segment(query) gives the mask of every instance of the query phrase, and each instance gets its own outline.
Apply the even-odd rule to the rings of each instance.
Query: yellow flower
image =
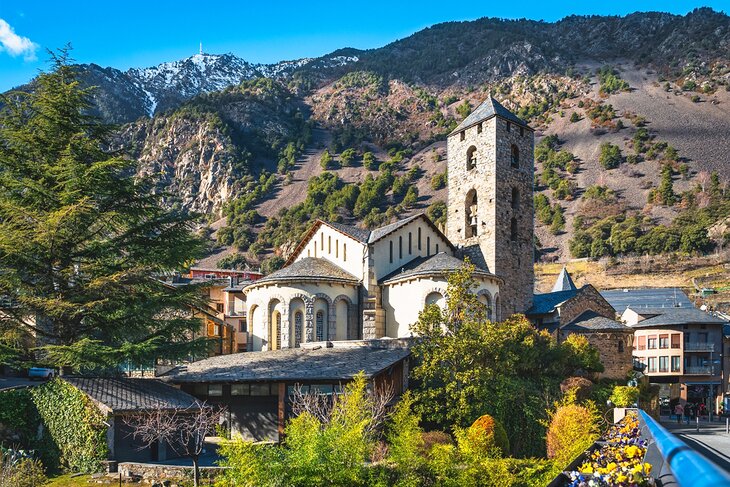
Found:
[[[594,470],[593,469],[592,465],[587,463],[585,463],[579,468],[579,472],[584,473],[593,473]]]
[[[608,472],[610,472],[616,469],[618,466],[615,462],[611,462],[606,466],[605,470]]]
[[[646,474],[650,474],[652,469],[652,465],[648,463],[644,463],[644,470]]]

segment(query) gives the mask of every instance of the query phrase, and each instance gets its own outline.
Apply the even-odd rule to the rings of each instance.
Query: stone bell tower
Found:
[[[503,319],[514,313],[523,313],[531,307],[534,290],[534,210],[533,206],[534,132],[526,123],[490,97],[477,108],[448,136],[447,146],[448,176],[448,211],[446,233],[451,242],[461,248],[462,254],[470,257],[471,261],[503,279],[498,296],[493,297],[496,317]]]

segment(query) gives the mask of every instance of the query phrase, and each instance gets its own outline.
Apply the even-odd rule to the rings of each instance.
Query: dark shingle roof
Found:
[[[724,324],[725,320],[720,319],[696,308],[649,308],[631,307],[629,308],[646,318],[632,327],[639,328],[657,326],[670,326],[688,324]]]
[[[534,295],[532,307],[527,312],[528,315],[534,315],[552,313],[559,305],[573,297],[578,293],[577,289],[563,291],[539,294]]]
[[[600,315],[590,310],[583,313],[565,326],[561,328],[563,331],[580,332],[595,332],[604,331],[623,332],[634,333],[631,328],[615,320]]]
[[[452,134],[470,127],[480,122],[495,116],[498,116],[511,121],[519,125],[529,128],[528,124],[507,109],[496,100],[490,96],[464,119],[452,132]]]
[[[363,244],[368,242],[369,237],[371,233],[369,230],[363,229],[353,226],[332,222],[323,222],[327,225],[349,236]]]
[[[645,288],[637,289],[620,289],[601,291],[601,294],[618,313],[622,313],[628,307],[671,307],[680,306],[683,308],[690,308],[694,307],[692,303],[684,292],[678,288]]]
[[[464,262],[457,258],[442,252],[429,257],[417,257],[401,268],[380,279],[380,284],[385,284],[408,278],[424,275],[432,275],[434,274],[447,275],[463,266]],[[494,275],[479,269],[475,269],[474,276],[485,276],[494,277]]]
[[[254,282],[253,285],[263,283],[279,281],[310,280],[326,280],[329,282],[339,282],[356,284],[360,281],[359,279],[328,260],[321,258],[306,257],[297,261]]]
[[[64,377],[63,380],[85,393],[97,404],[114,412],[129,412],[156,409],[185,409],[194,407],[198,404],[196,398],[174,387],[154,379],[124,378],[78,377]]]
[[[576,290],[577,288],[574,283],[572,279],[565,266],[564,266],[561,271],[553,287],[551,292],[556,292],[570,290]]]
[[[422,214],[417,214],[376,229],[371,232],[367,243],[373,243],[377,241],[400,228],[422,216]]]
[[[313,349],[301,348],[256,352],[246,352],[213,357],[178,367],[163,375],[162,379],[175,383],[208,382],[245,382],[266,381],[329,380],[334,381],[351,379],[362,370],[368,379],[410,355],[408,348],[380,348],[364,346],[352,346],[339,348],[323,348]]]

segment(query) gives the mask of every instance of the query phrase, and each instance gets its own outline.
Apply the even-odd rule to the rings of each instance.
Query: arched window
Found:
[[[471,146],[467,149],[466,158],[467,166],[467,170],[471,170],[475,168],[476,166],[477,161],[476,154],[476,148],[475,146]]]
[[[511,146],[511,165],[516,168],[519,167],[519,150],[517,146],[513,144]]]
[[[444,301],[444,296],[440,292],[436,291],[432,291],[426,296],[425,301],[426,306],[427,305],[435,304],[443,307]]]
[[[299,347],[301,343],[302,338],[303,322],[303,314],[300,310],[295,313],[295,321],[294,332],[295,342],[294,346]]]
[[[495,296],[494,303],[494,310],[493,314],[496,322],[501,320],[501,300],[499,295],[498,294]]]
[[[619,339],[618,342],[618,351],[619,353],[623,353],[624,351],[624,343],[622,339]]]
[[[512,188],[511,201],[511,205],[512,209],[518,209],[520,204],[519,197],[519,192],[518,188],[514,187]]]
[[[477,236],[478,230],[478,200],[476,190],[472,189],[467,194],[465,201],[465,238]]]
[[[324,323],[324,314],[321,310],[316,313],[316,341],[323,341]]]
[[[514,242],[515,241],[517,240],[518,232],[517,220],[514,216],[511,220],[510,236],[510,240]]]
[[[347,250],[346,243],[343,243],[343,261],[346,261],[347,259]]]

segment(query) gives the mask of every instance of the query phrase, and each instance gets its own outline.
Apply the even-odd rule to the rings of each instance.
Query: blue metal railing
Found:
[[[664,460],[668,464],[677,483],[681,487],[730,487],[730,473],[726,472],[718,466],[690,447],[663,427],[643,410],[638,410],[639,414],[652,436]]]

